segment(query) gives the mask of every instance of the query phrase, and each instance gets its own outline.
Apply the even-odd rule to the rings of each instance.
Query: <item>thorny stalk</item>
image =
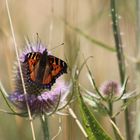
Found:
[[[139,62],[140,58],[139,60],[140,56],[140,1],[138,0],[136,0],[136,10],[137,18],[136,16],[137,21],[136,26],[136,50],[135,54],[136,56],[137,62],[135,66],[136,70],[136,76],[135,74],[136,78],[135,76],[136,79],[137,89],[138,93],[140,90],[139,86],[140,78],[140,60]],[[140,124],[139,126],[140,122],[140,111],[139,113],[140,105],[140,101],[138,101],[140,100],[136,101],[136,116],[135,120],[136,118],[135,124],[136,122],[135,126],[136,124],[135,130],[134,139],[139,139],[140,133]]]
[[[120,33],[119,22],[119,18],[118,14],[116,10],[116,2],[115,0],[111,0],[110,2],[110,6],[112,19],[112,25],[115,42],[115,45],[117,53],[118,64],[119,68],[120,76],[121,84],[123,85],[125,78],[125,62],[123,50],[123,47]],[[126,134],[127,140],[131,140],[130,125],[129,119],[128,116],[129,118],[129,113],[127,108],[126,107],[125,114],[125,124]],[[127,100],[124,100],[124,104],[126,101]]]
[[[116,125],[116,122],[115,117],[112,117],[113,113],[113,104],[110,100],[108,104],[109,108],[109,115],[112,122]],[[116,129],[112,123],[112,126],[115,137],[116,140],[122,140],[121,135],[118,134],[116,130]]]
[[[46,115],[42,115],[40,118],[42,126],[44,136],[44,140],[50,140],[49,130],[48,125],[48,119]]]

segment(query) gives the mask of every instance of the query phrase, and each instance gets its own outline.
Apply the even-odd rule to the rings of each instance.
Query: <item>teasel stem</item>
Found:
[[[44,140],[50,140],[49,130],[48,123],[48,119],[46,115],[42,115],[40,118],[42,126],[44,138]]]
[[[116,7],[115,0],[111,0],[111,8],[112,24],[113,31],[115,42],[115,46],[117,51],[117,55],[119,68],[120,76],[121,84],[123,85],[125,77],[125,64],[124,59],[125,61],[123,53],[123,48],[120,32],[119,23],[118,14],[116,10]]]
[[[112,117],[113,115],[113,103],[114,102],[108,101],[109,115],[110,118],[112,122],[116,125],[116,121],[114,117]],[[112,126],[115,137],[116,140],[122,140],[121,135],[118,134],[113,124],[112,125]]]
[[[125,62],[123,50],[122,40],[121,38],[119,24],[118,13],[117,13],[115,0],[111,0],[110,2],[110,6],[112,21],[112,25],[115,42],[115,45],[117,53],[118,64],[119,68],[120,78],[121,84],[123,85],[125,78]],[[130,130],[129,115],[128,109],[127,107],[124,113],[125,113],[125,124],[126,136],[127,140],[131,140]],[[124,100],[124,104],[126,101],[127,100]]]
[[[136,49],[135,53],[136,59],[137,60],[135,66],[136,76],[135,74],[136,78],[135,76],[136,80],[136,86],[137,86],[136,88],[139,93],[140,89],[139,85],[140,81],[140,60],[139,62],[140,58],[139,60],[140,56],[140,1],[138,0],[136,0],[136,13],[137,15],[136,20],[137,18],[136,25]],[[140,122],[140,111],[139,113],[140,107],[140,102],[138,99],[136,102],[136,113],[135,117],[136,115],[135,127],[136,125],[135,130],[134,139],[139,139],[140,133],[140,124],[139,126]]]
[[[26,104],[28,112],[30,123],[32,134],[32,136],[33,140],[36,140],[35,135],[35,133],[32,118],[29,106],[27,100],[27,95],[26,97],[27,94],[24,81],[22,72],[21,65],[19,60],[19,56],[17,46],[15,35],[13,26],[11,17],[8,3],[8,0],[6,0],[6,7],[9,21],[12,35],[14,43],[15,50],[18,63],[19,70],[21,78],[21,82],[22,82],[23,89],[25,96],[26,100]]]

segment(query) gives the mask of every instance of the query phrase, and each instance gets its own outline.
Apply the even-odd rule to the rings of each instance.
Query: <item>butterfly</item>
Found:
[[[29,81],[34,83],[35,84],[44,88],[51,89],[52,85],[55,83],[56,79],[64,73],[67,73],[67,63],[62,60],[52,55],[49,55],[46,49],[42,52],[44,53],[37,52],[33,52],[26,54],[24,63],[27,63],[28,69],[27,75],[29,75]]]

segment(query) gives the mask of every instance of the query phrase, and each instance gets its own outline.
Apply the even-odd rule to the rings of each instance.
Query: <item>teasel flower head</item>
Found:
[[[44,45],[40,44],[28,44],[29,47],[21,54],[20,59],[21,67],[24,81],[26,90],[26,94],[24,94],[24,92],[21,77],[19,70],[19,68],[17,65],[17,70],[15,73],[15,88],[14,92],[9,95],[9,100],[19,109],[24,112],[28,111],[27,110],[27,104],[25,103],[28,103],[32,115],[45,114],[49,115],[50,114],[58,111],[62,108],[67,104],[67,97],[70,91],[70,85],[65,83],[63,79],[60,77],[61,78],[55,77],[58,79],[55,79],[56,81],[51,88],[51,89],[41,86],[41,84],[37,83],[31,81],[29,73],[29,68],[28,63],[25,63],[25,61],[28,53],[37,52],[41,54],[45,51],[47,51],[47,50]]]
[[[111,100],[120,96],[121,96],[122,92],[122,90],[121,86],[118,82],[111,80],[110,81],[106,81],[101,85],[100,90],[99,90],[102,96],[107,99]]]
[[[47,46],[42,43],[38,42],[39,43],[35,43],[27,41],[27,45],[26,45],[24,50],[22,51],[21,52],[20,57],[20,61],[23,62],[24,62],[26,57],[25,57],[28,53],[39,52],[42,54],[46,49],[48,52],[48,54],[52,53],[47,50]]]
[[[119,100],[122,100],[132,98],[136,96],[136,94],[133,94],[137,91],[135,90],[134,90],[130,92],[127,91],[127,88],[128,78],[125,78],[123,85],[122,85],[118,82],[114,80],[109,80],[102,83],[100,87],[99,88],[96,84],[96,82],[92,76],[90,74],[89,79],[93,87],[93,92],[92,92],[87,89],[83,87],[81,87],[81,90],[85,93],[84,96],[85,101],[90,105],[96,108],[98,106],[104,102],[102,101],[109,102],[115,102]]]
[[[41,113],[42,114],[48,114],[48,115],[59,110],[64,107],[66,103],[67,105],[67,100],[66,98],[69,92],[69,86],[68,86],[64,83],[60,81],[59,81],[52,90],[48,91],[43,91],[38,94],[28,94],[27,92],[27,95],[24,94],[23,91],[20,91],[18,90],[14,92],[9,96],[9,100],[18,108],[24,112],[27,111],[26,102],[26,98],[24,97],[27,96],[27,100],[31,113],[37,115]]]

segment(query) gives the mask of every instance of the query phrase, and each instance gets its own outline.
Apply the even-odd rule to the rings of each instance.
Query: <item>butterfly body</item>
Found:
[[[52,55],[48,55],[47,49],[46,51],[45,49],[43,53],[37,52],[33,52],[29,53],[26,55],[24,63],[27,63],[28,67],[28,71],[27,75],[29,76],[29,81],[38,86],[41,86],[43,88],[51,89],[51,87],[55,82],[58,77],[64,73],[67,73],[67,64],[62,60]]]

